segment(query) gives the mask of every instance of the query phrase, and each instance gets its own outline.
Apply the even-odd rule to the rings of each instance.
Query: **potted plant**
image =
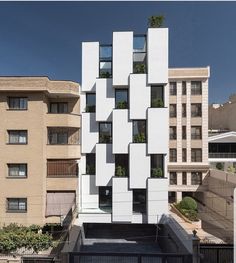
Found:
[[[138,133],[140,134],[136,134],[134,137],[134,142],[137,143],[145,143],[146,141],[145,134],[143,133]]]
[[[87,165],[86,168],[86,174],[89,174],[94,175],[95,173],[95,165],[89,164],[91,165]]]
[[[140,74],[145,73],[146,73],[146,65],[143,63],[138,63],[140,64],[135,64],[134,69],[134,73]]]
[[[161,168],[153,168],[151,173],[151,177],[156,178],[162,178],[163,176],[163,172]]]
[[[153,99],[152,102],[152,107],[155,108],[163,108],[164,107],[164,103],[162,99],[160,98],[156,98],[158,99]]]
[[[148,26],[152,28],[158,28],[162,26],[165,18],[163,17],[165,16],[160,15],[162,16],[152,16],[148,18]]]
[[[119,177],[125,177],[126,175],[125,167],[123,167],[119,165],[118,165],[115,170],[115,175]]]
[[[95,105],[87,105],[85,109],[86,112],[95,112]]]
[[[110,78],[111,76],[112,75],[108,72],[100,72],[100,78]]]
[[[119,109],[127,109],[128,108],[127,101],[120,101],[119,103],[118,101],[116,108]]]

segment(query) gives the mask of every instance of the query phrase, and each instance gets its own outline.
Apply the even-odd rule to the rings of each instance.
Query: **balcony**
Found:
[[[76,114],[66,113],[61,114],[49,113],[46,116],[46,126],[50,127],[54,126],[69,127],[75,127],[79,128],[80,126],[80,115]]]
[[[80,145],[78,144],[72,145],[74,144],[62,144],[60,145],[56,144],[52,145],[48,144],[47,147],[47,158],[56,159],[66,159],[68,158],[73,159],[77,159],[81,157],[80,150]]]
[[[76,160],[48,160],[47,163],[47,177],[52,178],[70,178],[77,177],[78,175],[78,165]]]

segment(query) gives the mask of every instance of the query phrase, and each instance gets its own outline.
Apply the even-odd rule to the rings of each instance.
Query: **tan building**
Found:
[[[210,75],[210,71],[209,66],[205,68],[189,68],[169,69],[169,108],[170,112],[169,125],[170,132],[169,149],[170,147],[168,168],[170,181],[169,188],[169,201],[179,201],[186,195],[190,196],[191,195],[200,199],[202,193],[206,188],[205,177],[209,168],[208,161],[208,79]]]
[[[80,158],[80,123],[79,84],[69,81],[52,81],[45,77],[0,77],[0,84],[0,196],[0,226],[14,222],[25,225],[36,224],[42,225],[46,223],[62,223],[66,216],[75,208],[78,184],[78,161]]]

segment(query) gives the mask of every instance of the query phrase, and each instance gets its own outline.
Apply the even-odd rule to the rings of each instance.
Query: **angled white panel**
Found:
[[[146,119],[146,112],[148,107],[150,107],[150,86],[147,86],[147,75],[145,74],[131,74],[130,77],[130,92],[129,96],[130,106],[130,119]]]
[[[113,85],[128,85],[128,79],[131,72],[132,74],[133,68],[133,32],[113,32],[113,62],[112,66],[113,72]]]
[[[167,83],[168,81],[168,29],[166,28],[150,28],[148,29],[147,38],[147,43],[148,51],[147,49],[148,75],[148,84]]]
[[[112,221],[115,222],[131,222],[132,220],[133,207],[132,196],[132,191],[129,190],[128,183],[128,178],[123,178],[113,177],[112,182]]]
[[[148,154],[163,154],[168,153],[169,133],[169,119],[168,108],[148,108],[147,120],[148,146]]]
[[[82,91],[95,91],[95,85],[96,79],[99,75],[99,43],[97,42],[83,42],[82,45]]]
[[[115,109],[117,110],[113,110],[113,123],[112,127],[113,131],[112,139],[113,137],[113,142],[112,147],[113,145],[113,154],[123,154],[121,153],[127,154],[128,152],[129,143],[133,142],[132,141],[132,123],[133,122],[129,121],[128,110],[126,109]]]
[[[96,186],[104,186],[111,185],[111,178],[114,176],[115,172],[115,163],[114,156],[112,153],[112,145],[110,144],[97,144],[96,147]]]
[[[95,117],[95,113],[82,113],[82,135],[81,133],[82,139],[82,153],[90,153],[95,151],[95,146],[98,141],[98,123],[96,123]]]
[[[146,154],[146,149],[147,145],[144,143],[131,143],[129,147],[129,152],[130,172],[130,176],[129,185],[131,189],[146,189],[146,181],[149,176],[150,178],[150,158],[151,157]]]
[[[166,178],[158,179],[160,178],[150,178],[148,179],[147,188],[147,205],[148,223],[154,224],[158,223],[161,218],[163,214],[168,214],[168,179]]]
[[[112,119],[112,111],[115,107],[115,97],[114,90],[112,86],[112,80],[110,79],[97,79],[96,84],[96,91],[97,89],[96,96],[96,121],[111,121]]]
[[[87,209],[91,208],[92,209],[99,208],[99,202],[98,187],[95,186],[95,175],[81,175],[81,202],[82,200],[81,205],[80,203],[82,209]]]

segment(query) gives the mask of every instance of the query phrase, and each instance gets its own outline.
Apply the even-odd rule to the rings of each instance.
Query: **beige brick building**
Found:
[[[78,161],[80,158],[80,127],[79,84],[69,81],[52,81],[45,77],[0,77],[0,84],[0,196],[0,226],[14,222],[25,225],[36,224],[42,225],[46,223],[62,223],[65,217],[75,208],[77,192]]]
[[[179,201],[186,195],[191,195],[201,199],[201,194],[206,188],[204,179],[209,167],[208,162],[208,79],[210,75],[210,71],[209,66],[205,68],[189,68],[169,69],[169,98],[170,120],[169,118],[170,133],[169,148],[170,148],[168,168],[170,181],[169,188],[169,201]]]

